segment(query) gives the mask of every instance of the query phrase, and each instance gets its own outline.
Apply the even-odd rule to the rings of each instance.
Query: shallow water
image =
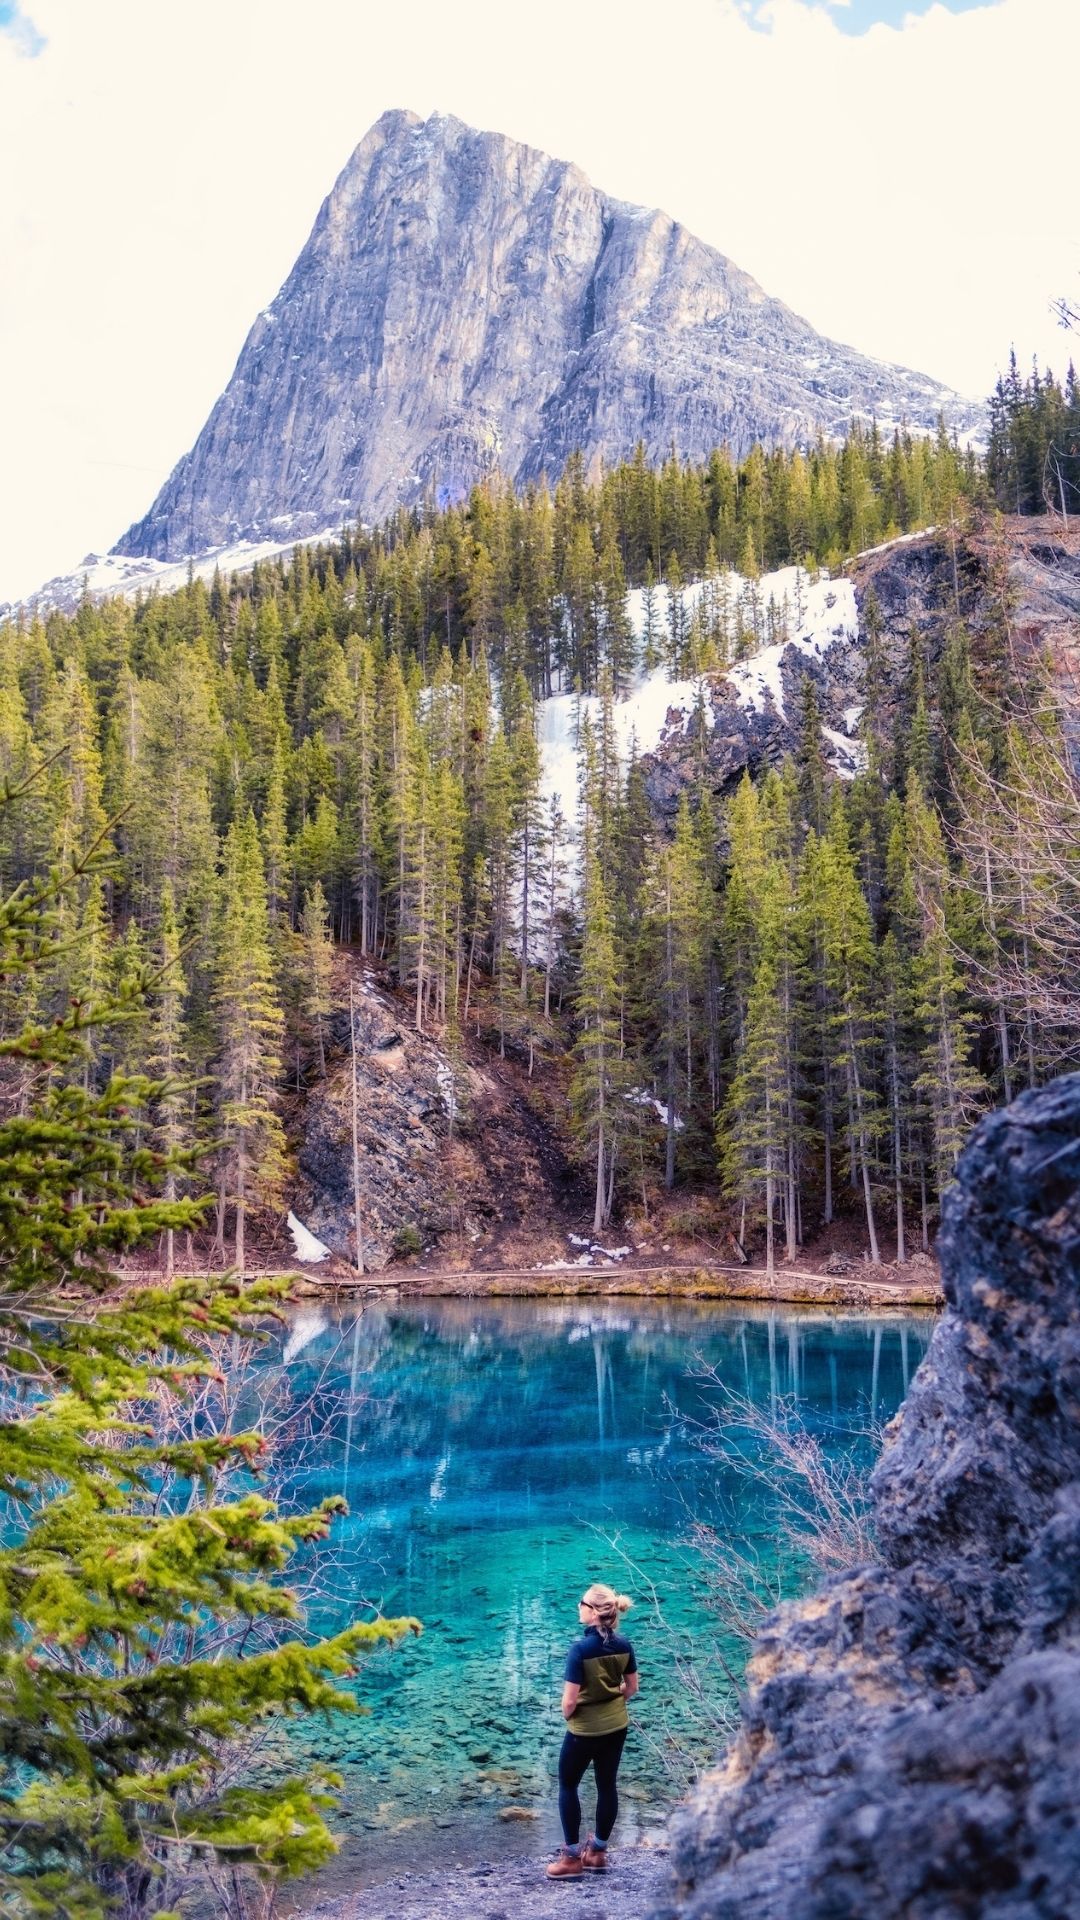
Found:
[[[842,1318],[819,1311],[641,1301],[441,1302],[340,1313],[305,1308],[261,1350],[244,1391],[278,1429],[288,1505],[342,1492],[351,1506],[317,1565],[298,1570],[310,1582],[309,1623],[328,1632],[369,1607],[422,1618],[424,1635],[366,1664],[355,1690],[371,1713],[296,1730],[289,1741],[296,1758],[329,1760],[342,1771],[349,1873],[379,1879],[393,1860],[419,1865],[540,1847],[557,1839],[552,1778],[563,1725],[557,1708],[566,1646],[577,1631],[576,1602],[589,1581],[604,1578],[636,1598],[627,1622],[643,1674],[622,1772],[619,1838],[630,1841],[658,1823],[687,1770],[710,1756],[720,1736],[702,1722],[689,1681],[703,1674],[711,1701],[725,1692],[717,1654],[736,1666],[742,1655],[709,1610],[702,1568],[687,1540],[694,1520],[705,1520],[745,1542],[764,1574],[790,1591],[801,1576],[778,1543],[774,1501],[752,1470],[694,1439],[727,1388],[767,1406],[794,1395],[801,1416],[832,1451],[870,1460],[869,1430],[894,1412],[933,1331],[929,1317]],[[508,1805],[537,1819],[501,1823]]]

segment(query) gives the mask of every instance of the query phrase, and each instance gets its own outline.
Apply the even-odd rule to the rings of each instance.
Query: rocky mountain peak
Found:
[[[932,381],[873,361],[824,339],[732,263],[662,212],[632,206],[597,191],[578,167],[445,114],[428,119],[398,108],[384,114],[361,140],[321,208],[308,241],[283,287],[249,332],[234,374],[190,453],[182,459],[145,518],[127,532],[115,552],[172,560],[244,539],[301,537],[430,496],[444,504],[496,470],[519,482],[558,475],[571,451],[617,460],[642,441],[650,458],[701,457],[722,442],[743,454],[755,439],[784,444],[843,432],[854,414],[931,429],[942,412],[963,430],[974,427],[980,411]]]

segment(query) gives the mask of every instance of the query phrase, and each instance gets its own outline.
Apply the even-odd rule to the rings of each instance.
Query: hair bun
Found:
[[[617,1594],[615,1598],[615,1605],[617,1610],[620,1615],[626,1612],[632,1608],[633,1602],[631,1598],[624,1594]]]

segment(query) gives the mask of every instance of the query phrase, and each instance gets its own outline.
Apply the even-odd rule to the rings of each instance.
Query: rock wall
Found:
[[[455,1068],[436,1040],[415,1030],[408,1005],[360,965],[356,967],[357,1090],[361,1204],[365,1267],[378,1272],[399,1255],[435,1252],[469,1267],[565,1254],[567,1220],[576,1224],[586,1197],[540,1089],[512,1060],[500,1061],[495,1051],[471,1036]],[[339,1009],[327,1023],[327,1077],[302,1102],[295,1127],[298,1178],[289,1196],[290,1209],[335,1255],[351,1265],[355,1257],[352,1140],[352,1079],[348,1011]]]
[[[449,1068],[435,1043],[416,1033],[405,1021],[402,1010],[369,979],[362,979],[356,1014],[358,1130],[365,1266],[383,1269],[406,1233],[422,1244],[450,1228],[451,1216],[443,1163],[448,1129]],[[291,1199],[294,1212],[337,1256],[351,1263],[356,1256],[352,1153],[352,1089],[348,1012],[337,1012],[331,1020],[328,1041],[330,1071],[324,1084],[306,1103],[298,1159],[299,1183]]]
[[[660,748],[642,759],[649,802],[658,816],[673,826],[682,792],[696,792],[703,774],[716,800],[719,831],[724,832],[724,805],[747,770],[754,777],[799,751],[804,681],[813,680],[822,724],[834,730],[833,740],[854,735],[867,699],[864,609],[871,589],[877,601],[882,623],[880,679],[874,694],[885,723],[898,726],[910,720],[912,640],[917,635],[926,663],[938,661],[948,625],[957,615],[951,552],[944,537],[932,533],[898,540],[880,552],[855,561],[847,570],[854,588],[859,630],[858,638],[839,628],[836,639],[816,657],[793,640],[779,652],[776,679],[780,695],[750,704],[725,673],[709,677],[711,725],[703,734],[690,725],[665,731]],[[985,555],[975,546],[964,549],[959,569],[960,611],[974,632],[985,615],[987,600]],[[1019,602],[1027,607],[1036,589],[1027,575],[1016,584]],[[827,747],[828,762],[846,778],[855,760],[839,761]]]
[[[1080,1914],[1080,1075],[1070,1075],[985,1120],[972,1137],[945,1205],[939,1248],[948,1305],[874,1475],[872,1492],[882,1562],[830,1581],[808,1599],[778,1609],[759,1638],[748,1669],[740,1734],[718,1769],[706,1775],[677,1823],[678,1913],[685,1920],[1063,1920]]]
[[[949,536],[939,532],[909,536],[853,561],[844,571],[853,584],[859,619],[859,639],[840,637],[817,659],[789,643],[779,662],[780,705],[771,698],[755,709],[739,698],[733,683],[721,674],[711,677],[709,689],[713,726],[701,736],[692,726],[666,731],[659,751],[642,757],[646,787],[653,810],[672,827],[683,791],[696,792],[703,774],[717,802],[718,827],[724,832],[723,806],[747,770],[754,778],[799,749],[803,681],[813,679],[822,723],[844,737],[856,732],[866,701],[865,607],[872,592],[881,620],[880,669],[875,698],[884,728],[898,732],[910,724],[912,705],[912,649],[915,641],[930,672],[938,664],[950,625],[961,618],[978,653],[981,632],[1000,616],[1002,592],[1008,599],[1012,634],[1021,659],[1045,654],[1055,665],[1057,691],[1070,738],[1080,755],[1080,548],[1043,521],[1018,521],[1000,528],[990,519],[957,539],[955,562]],[[828,753],[832,765],[844,778],[851,767]]]

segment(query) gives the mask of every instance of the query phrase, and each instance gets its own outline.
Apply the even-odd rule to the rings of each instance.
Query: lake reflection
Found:
[[[753,1479],[702,1453],[692,1434],[724,1390],[693,1375],[705,1365],[726,1387],[767,1407],[797,1395],[801,1414],[829,1446],[870,1456],[866,1429],[894,1413],[933,1331],[930,1317],[838,1318],[823,1312],[646,1301],[441,1302],[330,1313],[306,1307],[260,1353],[250,1383],[253,1402],[269,1393],[288,1416],[280,1458],[289,1506],[343,1492],[351,1515],[336,1527],[308,1615],[313,1627],[329,1632],[367,1605],[423,1619],[424,1637],[365,1666],[357,1691],[372,1714],[293,1734],[303,1757],[331,1759],[346,1773],[345,1814],[354,1873],[406,1846],[412,1859],[469,1857],[554,1843],[553,1768],[563,1725],[557,1709],[565,1647],[577,1631],[576,1601],[587,1583],[602,1578],[636,1596],[628,1625],[644,1676],[622,1776],[621,1838],[658,1819],[676,1786],[668,1758],[706,1759],[713,1739],[697,1727],[674,1651],[708,1653],[718,1636],[687,1536],[693,1517],[734,1529],[768,1566],[775,1553],[770,1505]],[[498,1811],[511,1803],[539,1813],[538,1823],[500,1827]]]

